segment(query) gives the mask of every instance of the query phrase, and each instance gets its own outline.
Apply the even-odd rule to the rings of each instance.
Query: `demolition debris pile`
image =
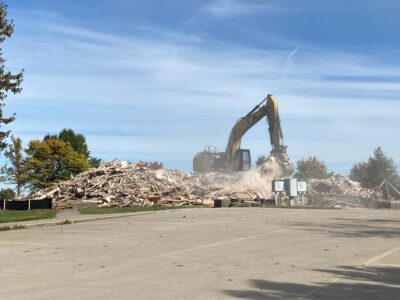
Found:
[[[313,179],[308,182],[308,190],[306,194],[307,205],[319,207],[352,207],[356,208],[369,207],[379,207],[382,200],[382,194],[375,190],[362,188],[359,182],[352,181],[345,177],[341,176],[333,176],[328,179]]]
[[[218,200],[231,202],[254,201],[273,198],[271,191],[271,184],[275,172],[264,172],[253,170],[249,172],[225,173],[201,173],[189,174],[180,172],[176,170],[155,169],[146,162],[130,163],[115,160],[107,163],[97,168],[88,170],[78,175],[69,181],[62,182],[29,196],[31,200],[52,199],[53,207],[59,209],[70,209],[75,201],[96,202],[98,207],[124,207],[137,205],[144,206],[151,206],[156,204],[180,206],[185,205],[192,205],[213,206],[214,200]],[[319,207],[370,207],[374,208],[386,207],[387,201],[382,200],[382,192],[363,188],[358,183],[341,176],[334,176],[328,179],[313,179],[308,182],[308,190],[303,199],[306,206]],[[288,204],[288,198],[282,193],[281,202],[284,206]]]
[[[74,201],[88,201],[98,203],[98,207],[123,207],[136,205],[149,206],[156,204],[173,205],[200,205],[211,206],[214,199],[247,200],[252,201],[262,197],[258,192],[248,189],[234,190],[227,187],[226,182],[231,180],[228,175],[215,173],[203,174],[187,174],[174,170],[153,170],[147,163],[141,162],[135,164],[113,160],[95,169],[88,170],[78,175],[69,181],[62,182],[31,195],[31,200],[52,198],[54,208],[63,209],[71,208]]]

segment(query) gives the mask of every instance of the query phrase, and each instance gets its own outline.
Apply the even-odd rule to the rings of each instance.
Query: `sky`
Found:
[[[165,167],[191,171],[193,156],[207,145],[214,145],[223,151],[231,129],[235,122],[269,94],[274,94],[278,100],[284,135],[290,158],[295,161],[312,155],[324,160],[330,171],[346,174],[355,163],[368,159],[374,148],[380,146],[400,165],[398,124],[400,112],[400,39],[398,35],[400,0],[279,0],[96,0],[67,1],[63,0],[8,0],[8,17],[14,20],[15,34],[2,45],[7,68],[13,71],[25,70],[24,91],[19,95],[10,95],[6,103],[6,111],[17,113],[17,120],[8,128],[26,144],[33,139],[40,139],[47,133],[56,133],[67,127],[85,135],[92,154],[105,160],[111,159],[161,161]],[[266,122],[261,121],[248,132],[242,141],[242,147],[251,149],[254,162],[260,154],[268,154],[271,149]]]

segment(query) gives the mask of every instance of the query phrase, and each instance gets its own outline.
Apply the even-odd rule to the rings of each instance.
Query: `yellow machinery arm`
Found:
[[[277,101],[275,97],[271,95],[267,95],[268,100],[266,106],[267,114],[267,118],[269,126],[270,139],[273,150],[277,150],[281,148],[283,145],[283,134],[282,132],[278,109],[278,105]]]
[[[231,165],[231,162],[236,152],[240,147],[241,140],[245,133],[264,117],[267,116],[267,120],[269,125],[269,131],[271,144],[273,149],[272,148],[271,154],[282,150],[283,144],[283,136],[280,121],[277,101],[274,96],[270,94],[256,106],[245,116],[239,119],[234,126],[231,131],[226,148],[225,165]]]
[[[246,115],[238,120],[232,129],[226,147],[225,152],[219,152],[215,149],[208,148],[196,155],[193,160],[193,167],[194,171],[204,172],[217,171],[243,171],[251,169],[250,149],[240,149],[241,140],[245,133],[263,118],[266,117],[269,127],[269,135],[272,148],[268,161],[271,162],[275,161],[283,171],[282,174],[290,174],[294,171],[286,152],[286,147],[283,143],[283,137],[279,115],[277,102],[273,95],[268,95]]]

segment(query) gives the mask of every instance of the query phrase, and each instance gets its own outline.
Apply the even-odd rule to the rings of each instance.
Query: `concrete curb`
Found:
[[[124,213],[122,216],[121,214],[115,215],[100,216],[89,218],[84,218],[72,219],[56,220],[44,222],[27,224],[23,222],[4,223],[0,225],[0,232],[3,231],[16,230],[34,228],[43,227],[47,227],[61,225],[65,225],[77,223],[82,223],[94,221],[112,219],[142,215],[152,214],[156,213],[152,211],[150,212]]]

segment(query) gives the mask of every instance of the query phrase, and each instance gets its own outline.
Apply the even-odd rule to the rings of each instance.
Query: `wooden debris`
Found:
[[[188,174],[173,170],[157,169],[151,168],[147,163],[141,162],[134,164],[115,160],[107,163],[95,169],[88,170],[78,175],[69,181],[61,182],[51,187],[29,196],[33,200],[51,197],[53,201],[53,207],[59,209],[70,209],[74,201],[88,200],[97,202],[99,207],[124,207],[137,205],[146,206],[151,206],[155,204],[172,205],[178,206],[183,205],[198,205],[211,206],[214,199],[221,197],[228,199],[251,200],[261,199],[260,195],[255,190],[242,190],[238,191],[231,188],[226,188],[230,175],[216,173],[200,174]]]
[[[362,188],[359,182],[352,181],[345,177],[341,176],[332,176],[331,178],[325,179],[313,179],[308,182],[308,190],[305,196],[305,199],[309,205],[323,207],[339,207],[358,208],[375,207],[381,196],[371,189]]]

